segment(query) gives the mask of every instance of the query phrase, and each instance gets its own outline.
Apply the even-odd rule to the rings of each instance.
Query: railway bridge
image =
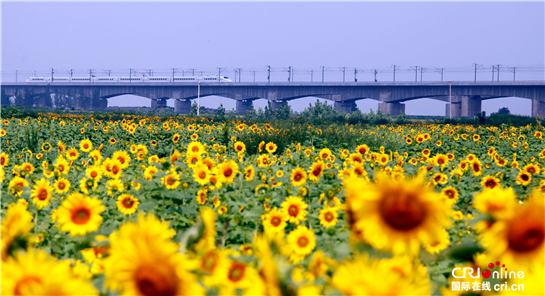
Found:
[[[273,110],[291,100],[307,97],[318,97],[333,101],[336,109],[349,113],[356,109],[356,100],[370,99],[379,101],[379,108],[384,114],[397,115],[405,111],[405,101],[426,98],[430,98],[447,102],[445,114],[457,117],[463,116],[472,117],[480,113],[482,100],[509,97],[517,97],[532,100],[532,117],[545,116],[545,81],[521,81],[513,82],[499,81],[497,82],[360,82],[338,83],[249,83],[201,82],[200,87],[195,83],[138,82],[108,83],[89,82],[81,83],[68,83],[64,82],[46,83],[2,83],[1,88],[3,93],[9,96],[28,93],[35,95],[58,93],[66,93],[78,94],[86,98],[100,98],[99,108],[106,108],[108,98],[130,94],[150,98],[152,107],[166,106],[167,99],[175,99],[175,110],[180,113],[190,113],[191,101],[200,96],[203,100],[210,96],[221,96],[236,100],[236,110],[238,114],[245,114],[252,106],[252,100],[265,99],[271,102]]]

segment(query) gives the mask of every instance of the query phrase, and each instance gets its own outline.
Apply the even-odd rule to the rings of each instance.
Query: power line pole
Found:
[[[492,67],[492,81],[494,81],[495,66],[493,64]]]
[[[221,71],[227,69],[225,68],[218,67],[218,83],[221,84]],[[200,88],[200,79],[199,81],[199,90]]]
[[[234,82],[237,82],[237,68],[234,68],[235,74]]]
[[[270,65],[267,66],[268,70],[267,68],[268,75],[267,79],[269,84],[270,82],[270,76],[271,70]]]
[[[376,77],[377,73],[378,73],[376,69],[374,71],[374,78],[375,82],[377,82],[377,78]]]
[[[415,66],[410,68],[414,68],[415,72],[415,82],[417,82],[418,68],[418,66]]]
[[[356,68],[354,68],[354,82],[357,82],[357,74],[358,72]]]
[[[397,81],[395,79],[395,75],[396,69],[400,66],[395,65],[393,65],[393,82]]]
[[[52,83],[54,80],[54,70],[55,69],[51,68],[51,77]]]
[[[175,69],[175,68],[172,68],[172,80],[174,83]]]
[[[15,70],[16,82],[17,84],[18,80],[18,70]]]
[[[313,83],[313,70],[311,70],[311,83]]]
[[[500,68],[501,65],[499,63],[497,66],[497,73],[498,71],[497,76],[497,81],[499,82]]]
[[[343,75],[343,83],[345,83],[345,73],[346,67],[342,67]]]
[[[129,82],[132,82],[132,73],[133,69],[129,69],[130,71],[130,77]]]
[[[477,74],[477,70],[478,64],[474,63],[473,66],[474,64],[474,82],[476,82]]]
[[[196,69],[188,69],[192,71],[192,76],[196,76],[194,74],[195,70]]]
[[[255,72],[256,72],[254,69],[253,74],[253,81],[255,84]]]
[[[324,83],[324,75],[325,67],[324,66],[320,66],[322,67],[322,83]]]
[[[421,80],[420,81],[422,82],[423,77],[422,79],[423,75],[423,69],[425,68],[421,67],[420,68]]]
[[[515,81],[515,79],[516,67],[511,67],[513,68],[508,68],[512,73],[513,71],[513,81]]]
[[[241,76],[242,68],[238,68],[239,74],[239,84],[241,81]]]

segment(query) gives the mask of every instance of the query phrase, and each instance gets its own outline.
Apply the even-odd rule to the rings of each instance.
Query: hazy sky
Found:
[[[428,2],[347,2],[343,3],[323,2],[232,2],[206,2],[202,3],[182,2],[149,3],[141,2],[99,2],[91,3],[73,2],[2,2],[2,81],[15,81],[15,70],[21,71],[18,81],[34,75],[50,75],[50,68],[54,68],[57,76],[69,76],[70,69],[75,69],[75,75],[87,76],[91,68],[96,75],[106,75],[104,70],[114,70],[113,75],[127,75],[130,67],[140,72],[154,68],[154,75],[171,75],[171,68],[187,71],[192,68],[210,75],[217,73],[217,67],[228,67],[224,75],[234,78],[234,68],[242,68],[242,81],[253,81],[252,71],[256,71],[256,80],[266,80],[265,65],[273,67],[272,80],[287,81],[287,66],[294,66],[294,81],[310,81],[310,70],[314,70],[314,81],[321,80],[320,66],[327,66],[326,81],[342,81],[341,67],[347,67],[346,80],[353,80],[353,68],[359,68],[358,81],[370,81],[374,79],[371,69],[379,68],[378,80],[392,80],[392,65],[401,65],[395,80],[414,81],[414,73],[409,67],[418,65],[424,67],[423,80],[440,80],[440,74],[433,69],[446,67],[445,80],[473,80],[472,63],[480,64],[478,79],[491,80],[491,64],[501,64],[500,80],[513,80],[508,67],[543,67],[545,56],[544,43],[544,2],[456,2],[452,3]],[[523,99],[497,99],[483,102],[483,110],[489,113],[507,105],[513,113],[530,115],[531,101]],[[422,99],[405,103],[407,114],[444,115],[445,103],[436,100]],[[148,98],[123,96],[110,99],[109,106],[150,106]],[[221,103],[229,109],[235,107],[235,102],[227,98],[209,97],[200,101],[204,106],[215,107]],[[544,79],[543,72],[526,72],[520,71],[516,79]],[[364,99],[357,104],[363,112],[377,108],[378,102]],[[316,98],[308,98],[289,102],[295,110],[301,110]],[[266,105],[264,99],[254,102],[257,107]]]

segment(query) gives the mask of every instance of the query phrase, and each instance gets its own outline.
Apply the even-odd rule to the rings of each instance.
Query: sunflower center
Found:
[[[239,263],[233,263],[229,270],[228,275],[229,280],[233,282],[237,282],[244,278],[245,272],[245,266]]]
[[[508,244],[509,248],[517,252],[523,253],[532,251],[542,246],[545,239],[545,229],[543,223],[532,223],[532,221],[527,221],[525,222],[522,218],[518,221],[522,223],[514,223],[515,226],[511,227],[508,233]]]
[[[62,190],[65,189],[65,184],[61,182],[61,183],[58,184],[58,188]]]
[[[89,145],[88,147],[88,144],[85,144],[83,145],[84,149],[88,149]]]
[[[212,252],[209,252],[204,258],[202,264],[202,268],[206,271],[210,272],[214,270],[215,266],[217,265],[218,259],[218,255]]]
[[[318,167],[313,170],[313,175],[316,176],[320,175],[322,169],[320,168],[322,167]]]
[[[99,174],[95,171],[92,171],[90,175],[91,175],[92,178],[96,178],[98,175]]]
[[[295,205],[290,205],[288,209],[288,212],[290,216],[295,217],[297,216],[299,212],[299,208]]]
[[[302,179],[302,175],[298,173],[294,176],[294,180],[298,182]]]
[[[42,189],[39,194],[38,197],[38,199],[42,201],[47,199],[48,195],[48,194],[46,189]]]
[[[74,211],[73,211],[71,219],[73,223],[78,224],[78,225],[85,224],[89,221],[91,217],[91,213],[89,209],[85,208],[81,208]]]
[[[446,191],[446,194],[449,199],[450,199],[454,198],[454,192],[450,190]]]
[[[199,150],[200,149],[196,146],[195,146],[193,147],[192,148],[192,152],[198,152]]]
[[[278,227],[281,223],[282,220],[278,217],[274,217],[271,219],[271,223],[274,227]]]
[[[297,241],[297,245],[302,248],[306,247],[309,243],[309,241],[307,237],[301,236],[303,237],[299,237]]]
[[[232,169],[230,168],[226,169],[224,172],[224,176],[226,177],[230,177],[233,173]]]
[[[112,172],[115,174],[117,174],[119,171],[119,167],[117,166],[113,166],[112,168]]]
[[[127,208],[132,208],[132,207],[134,203],[135,202],[131,199],[130,198],[126,198],[125,200],[124,198],[123,205]]]
[[[332,213],[328,212],[324,215],[324,219],[328,222],[330,222],[334,220],[334,217]]]
[[[536,170],[533,168],[528,168],[527,172],[531,174],[535,174]]]
[[[400,231],[408,231],[416,228],[423,223],[427,215],[427,210],[424,204],[419,201],[417,197],[396,190],[396,191],[387,193],[383,198],[379,207],[382,217],[387,224],[393,228]]]
[[[529,176],[525,174],[523,174],[522,173],[521,178],[523,181],[528,181],[529,180]]]
[[[496,186],[496,182],[493,180],[488,180],[485,185],[487,186],[485,187],[494,188]]]
[[[166,274],[167,270],[158,270],[152,267],[148,266],[140,266],[135,273],[134,278],[138,289],[141,294],[147,296],[170,296],[177,295],[177,285],[175,275],[172,271]]]
[[[204,179],[206,178],[206,172],[202,171],[199,173],[199,178]]]

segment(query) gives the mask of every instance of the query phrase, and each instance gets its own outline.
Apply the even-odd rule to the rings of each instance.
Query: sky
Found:
[[[1,2],[1,55],[2,81],[15,81],[15,70],[19,81],[35,75],[50,76],[52,67],[56,76],[68,76],[72,68],[75,76],[88,76],[91,68],[94,75],[107,75],[106,69],[116,76],[128,76],[130,69],[135,69],[139,76],[152,69],[154,75],[171,75],[173,67],[187,76],[192,69],[204,75],[216,75],[218,67],[226,68],[222,74],[234,79],[234,69],[242,68],[241,81],[253,82],[253,70],[257,81],[266,81],[266,66],[271,65],[271,81],[287,81],[289,65],[294,68],[294,81],[310,81],[312,72],[314,81],[321,81],[321,66],[325,66],[325,81],[343,81],[342,67],[346,67],[345,80],[354,81],[354,68],[359,69],[358,81],[373,81],[373,70],[378,68],[377,81],[393,80],[393,65],[397,65],[396,81],[414,81],[414,66],[423,67],[422,81],[438,81],[442,78],[437,69],[444,68],[444,80],[474,80],[473,64],[478,63],[478,80],[491,81],[491,66],[500,64],[500,80],[512,80],[512,67],[517,67],[516,80],[544,80],[545,2],[200,2]],[[520,97],[483,101],[483,108],[488,114],[506,106],[515,114],[530,115],[531,101]],[[406,101],[406,113],[417,115],[445,115],[445,102],[429,99]],[[109,99],[109,106],[150,106],[150,100],[142,97],[121,96]],[[235,109],[235,100],[218,97],[208,97],[201,100],[203,106],[215,108],[221,103],[228,109]],[[294,110],[301,111],[317,98],[305,98],[288,102]],[[357,103],[363,113],[378,109],[378,101],[362,100]],[[253,102],[256,108],[266,106],[265,99]]]

